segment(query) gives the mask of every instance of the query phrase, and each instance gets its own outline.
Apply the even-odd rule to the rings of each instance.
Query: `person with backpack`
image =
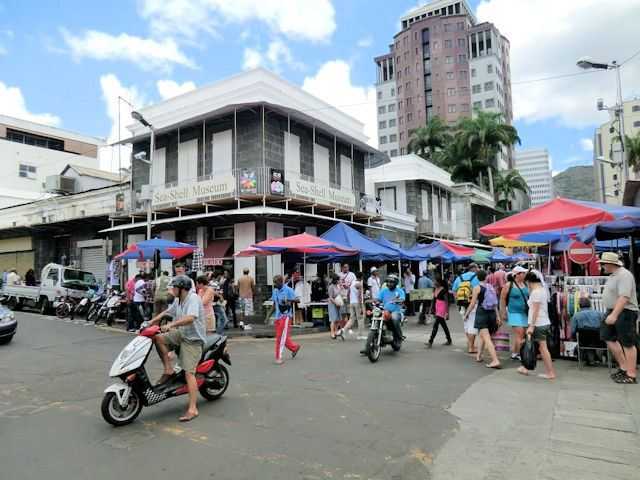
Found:
[[[472,297],[473,289],[479,285],[478,275],[478,265],[472,262],[468,267],[466,272],[459,275],[454,282],[452,288],[460,313],[464,320],[464,330],[467,337],[468,349],[468,354],[476,354],[475,343],[475,339],[478,332],[474,326],[475,318],[475,307],[470,309],[470,304]]]
[[[483,361],[482,356],[485,347],[491,358],[491,362],[485,365],[487,368],[500,369],[501,365],[491,338],[491,334],[496,332],[499,327],[501,322],[497,319],[497,314],[498,302],[496,293],[493,287],[486,282],[487,273],[484,270],[477,273],[479,284],[473,288],[472,298],[468,310],[465,314],[466,321],[471,311],[475,310],[475,318],[474,327],[479,331],[480,343],[476,356],[476,361],[479,363]]]
[[[525,330],[528,325],[528,306],[529,292],[526,284],[524,280],[528,270],[518,264],[512,271],[510,279],[502,289],[500,297],[500,308],[502,323],[507,322],[512,329],[511,359],[520,361],[520,349],[524,341],[525,335]]]

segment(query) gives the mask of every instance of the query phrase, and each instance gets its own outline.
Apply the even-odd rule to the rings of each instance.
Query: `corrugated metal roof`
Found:
[[[116,173],[111,172],[73,164],[69,164],[65,168],[62,173],[63,174],[70,168],[76,171],[79,175],[84,176],[88,176],[98,178],[115,182],[122,182],[124,177]]]

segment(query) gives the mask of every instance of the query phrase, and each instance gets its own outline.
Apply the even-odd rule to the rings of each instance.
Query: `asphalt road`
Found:
[[[102,479],[125,478],[148,479],[178,478],[182,480],[214,478],[227,479],[429,479],[433,456],[457,428],[456,419],[445,410],[475,381],[489,372],[477,368],[459,348],[437,346],[428,352],[414,333],[397,355],[386,349],[377,365],[358,355],[361,342],[300,337],[304,346],[299,357],[281,366],[273,365],[273,340],[238,340],[231,343],[231,385],[223,398],[213,403],[199,402],[200,418],[185,425],[176,421],[185,409],[186,397],[172,399],[144,410],[134,424],[116,429],[104,422],[99,411],[103,390],[112,381],[106,375],[114,358],[131,337],[127,335],[29,313],[18,313],[19,331],[10,345],[0,347],[0,478],[11,480],[34,479]],[[153,353],[150,365],[153,379],[159,374],[159,362]]]

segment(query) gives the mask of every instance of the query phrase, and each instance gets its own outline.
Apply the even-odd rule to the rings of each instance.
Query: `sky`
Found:
[[[268,68],[362,121],[372,144],[376,145],[375,68],[373,57],[385,53],[399,27],[399,17],[425,1],[391,0],[149,0],[104,2],[73,0],[58,1],[0,0],[0,113],[52,125],[113,141],[118,140],[118,114],[120,110],[120,137],[126,138],[131,108],[118,95],[137,108],[165,99],[257,66]],[[636,29],[640,18],[640,0],[469,0],[479,20],[493,22],[510,41],[515,124],[522,140],[522,148],[548,148],[554,173],[573,165],[592,164],[593,128],[607,120],[607,113],[595,110],[596,99],[602,97],[609,106],[615,102],[616,85],[614,72],[579,70],[575,61],[586,54],[601,62],[629,60],[640,48]],[[624,98],[640,96],[640,54],[626,62],[621,69]],[[102,168],[117,169],[117,151],[109,149],[101,154]]]

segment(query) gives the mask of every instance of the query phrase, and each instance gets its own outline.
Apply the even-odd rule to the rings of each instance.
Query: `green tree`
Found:
[[[635,137],[631,137],[625,134],[625,146],[627,157],[629,167],[633,169],[633,171],[637,173],[640,172],[640,132]]]
[[[495,180],[495,193],[498,207],[508,211],[512,211],[512,201],[514,198],[517,191],[529,194],[529,188],[525,181],[518,171],[514,170],[509,170],[504,173],[497,173]]]
[[[494,112],[476,111],[474,118],[464,118],[460,120],[457,126],[458,134],[464,143],[474,152],[473,156],[483,163],[487,165],[487,171],[489,178],[489,187],[492,193],[494,192],[494,186],[492,176],[493,170],[496,169],[496,156],[499,150],[503,147],[508,147],[522,143],[514,126],[505,124],[501,113]]]
[[[435,152],[445,147],[451,141],[451,137],[448,126],[444,123],[440,117],[433,117],[423,126],[410,131],[410,140],[408,144],[408,152],[417,154],[426,160],[435,161]]]
[[[456,134],[444,148],[435,154],[436,163],[451,173],[452,180],[455,182],[476,182],[481,173],[486,169],[487,165],[475,156],[473,150],[469,148],[460,136]]]

